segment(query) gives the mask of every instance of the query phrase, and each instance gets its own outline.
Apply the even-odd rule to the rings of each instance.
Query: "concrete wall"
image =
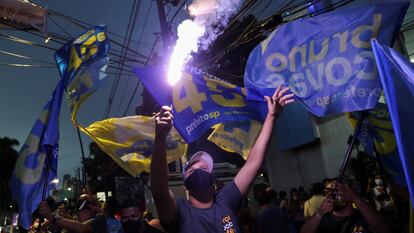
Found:
[[[279,151],[276,144],[277,134],[272,138],[270,147],[268,149],[268,153],[266,157],[266,166],[268,173],[271,186],[277,191],[282,190],[289,191],[291,187],[303,186],[308,189],[311,183],[320,181],[325,178],[330,177],[337,177],[341,164],[346,152],[348,136],[353,133],[353,129],[349,125],[345,117],[341,116],[317,125],[315,123],[316,131],[320,134],[320,139],[314,143],[287,151]]]

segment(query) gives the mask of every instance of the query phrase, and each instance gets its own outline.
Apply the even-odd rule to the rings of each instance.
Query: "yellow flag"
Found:
[[[217,146],[226,151],[240,154],[246,160],[251,149],[260,131],[261,127],[261,123],[257,121],[252,120],[248,121],[227,122],[213,126],[214,130],[207,139],[217,145]]]
[[[132,116],[121,118],[112,118],[101,121],[95,122],[86,128],[80,126],[80,129],[94,140],[100,148],[110,156],[121,167],[134,177],[143,171],[150,172],[151,155],[155,136],[155,121],[154,117],[140,116]],[[167,162],[171,162],[181,158],[186,153],[187,145],[173,127],[167,138]]]

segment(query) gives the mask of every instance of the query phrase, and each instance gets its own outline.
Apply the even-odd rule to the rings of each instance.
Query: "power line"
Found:
[[[127,28],[126,34],[122,48],[121,54],[120,71],[118,71],[118,75],[116,76],[113,84],[111,90],[107,105],[105,111],[105,118],[107,118],[108,117],[117,88],[119,84],[119,76],[121,75],[123,67],[123,58],[124,60],[126,55],[125,48],[129,48],[130,39],[132,35],[136,21],[136,18],[138,14],[141,1],[137,2],[137,0],[134,0],[134,1]]]
[[[145,16],[144,24],[143,24],[138,41],[141,41],[143,36],[144,35],[147,24],[153,3],[153,1],[151,1],[149,7],[148,5],[147,13]],[[125,91],[128,85],[130,78],[130,76],[128,76],[127,80],[125,83],[120,101],[120,103],[122,103],[125,97],[126,93],[126,91]],[[137,84],[133,92],[134,93],[133,96],[134,96],[139,86],[140,81],[141,80],[137,79]],[[124,116],[125,116],[129,108],[129,106],[132,100],[130,99],[127,105],[127,107],[123,115]],[[152,49],[145,64],[146,66],[148,63],[150,57],[151,59],[151,57]],[[116,113],[117,116],[119,112],[121,107],[121,104],[119,104]],[[135,50],[138,51],[140,46],[138,43]],[[156,43],[153,43],[155,44],[151,47],[153,48]]]

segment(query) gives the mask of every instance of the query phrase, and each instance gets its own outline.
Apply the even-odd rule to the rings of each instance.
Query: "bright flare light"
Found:
[[[170,59],[168,70],[168,82],[172,85],[179,81],[182,76],[182,71],[183,67],[191,58],[191,52],[198,52],[198,43],[199,39],[204,35],[205,31],[205,26],[197,24],[197,23],[191,20],[185,20],[179,25],[177,29],[178,39],[176,44],[174,47],[173,52]]]

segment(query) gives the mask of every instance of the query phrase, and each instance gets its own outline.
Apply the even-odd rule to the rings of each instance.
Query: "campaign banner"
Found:
[[[97,61],[106,57],[109,50],[109,40],[106,33],[106,26],[94,26],[84,32],[80,36],[61,47],[54,55],[55,60],[62,78],[67,81],[66,85],[71,83],[82,67],[86,67],[92,64]]]
[[[370,43],[370,38],[375,38],[383,44],[390,45],[394,36],[399,29],[410,1],[396,0],[387,0],[340,9],[313,17],[300,19],[284,24],[277,28],[251,52],[245,70],[245,85],[247,89],[248,99],[263,101],[263,95],[270,95],[279,86],[290,86],[299,101],[303,103],[307,110],[317,116],[369,109],[374,107],[382,91],[376,66]]]
[[[28,230],[32,223],[32,214],[37,209],[40,202],[49,195],[49,191],[55,188],[51,181],[57,177],[58,150],[59,146],[59,117],[64,89],[63,80],[59,80],[57,86],[40,114],[19,153],[12,176],[10,183],[13,199],[18,203],[19,209],[19,224],[24,228]],[[42,195],[46,190],[45,196]]]
[[[23,29],[35,29],[43,33],[47,33],[47,9],[41,7],[27,1],[13,0],[2,0],[0,3],[0,27]]]
[[[138,77],[140,77],[146,87],[157,101],[162,105],[168,105],[172,104],[174,117],[174,126],[186,142],[190,143],[196,140],[211,127],[217,124],[227,122],[253,120],[262,121],[267,111],[267,106],[266,102],[246,101],[246,89],[222,80],[199,69],[192,67],[186,68],[183,72],[183,77],[172,87],[167,83],[165,67],[159,67],[135,68]]]
[[[376,40],[372,40],[372,45],[380,75],[386,98],[396,141],[396,145],[404,172],[411,198],[412,201],[414,197],[414,160],[413,156],[414,152],[414,146],[412,138],[412,134],[414,129],[414,124],[413,120],[414,116],[414,110],[412,104],[414,100],[414,66],[408,59],[389,47],[379,44]]]
[[[134,177],[144,171],[149,173],[150,169],[151,157],[153,149],[153,144],[155,137],[155,118],[144,116],[129,116],[131,117],[105,119],[105,120],[95,122],[85,128],[80,125],[80,130],[93,139],[101,149],[109,155],[117,164]],[[167,162],[171,162],[179,159],[186,153],[187,145],[174,128],[173,128],[167,137],[167,143],[166,147],[167,155]]]

